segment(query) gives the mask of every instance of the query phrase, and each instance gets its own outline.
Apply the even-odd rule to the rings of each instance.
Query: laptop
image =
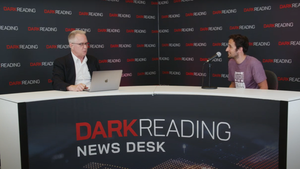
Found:
[[[94,92],[99,91],[118,90],[119,88],[122,75],[122,70],[106,70],[104,71],[93,71],[91,83],[90,88],[85,91]]]

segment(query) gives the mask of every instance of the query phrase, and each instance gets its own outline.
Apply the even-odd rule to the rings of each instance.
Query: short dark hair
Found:
[[[249,41],[247,37],[240,34],[232,34],[234,35],[230,35],[229,38],[230,39],[232,39],[234,41],[237,48],[237,50],[241,47],[243,47],[243,51],[245,54],[248,50],[249,45]]]

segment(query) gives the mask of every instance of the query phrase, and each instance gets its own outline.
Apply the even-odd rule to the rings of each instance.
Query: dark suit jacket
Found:
[[[66,91],[68,86],[76,84],[75,83],[76,75],[75,70],[75,66],[71,53],[69,53],[69,54],[63,57],[57,58],[54,62],[53,67],[53,71],[52,84],[54,89],[57,90],[61,90]],[[100,65],[99,67],[98,59],[92,56],[88,55],[86,55],[87,59],[88,59],[87,64],[89,71],[92,77],[92,72],[100,70]]]

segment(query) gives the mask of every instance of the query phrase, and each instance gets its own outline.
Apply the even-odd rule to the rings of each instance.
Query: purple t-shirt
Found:
[[[235,82],[236,89],[237,88],[253,88],[257,89],[258,87],[258,83],[259,83],[263,82],[266,78],[265,72],[262,65],[260,61],[253,57],[247,55],[245,59],[241,64],[237,64],[235,60],[234,59],[230,59],[228,63],[228,80],[231,82]]]

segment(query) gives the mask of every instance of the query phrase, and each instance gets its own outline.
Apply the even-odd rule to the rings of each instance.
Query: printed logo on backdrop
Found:
[[[174,32],[194,32],[194,28],[178,28],[176,29],[175,27]]]
[[[79,12],[79,16],[85,16],[98,17],[103,17],[103,13],[95,12]]]
[[[100,64],[104,63],[108,63],[112,64],[117,63],[121,63],[122,61],[120,58],[118,59],[107,59],[99,60],[99,61]]]
[[[97,29],[98,32],[111,33],[119,33],[122,31],[119,29],[105,28],[107,29]]]
[[[282,64],[292,64],[292,59],[262,59],[262,63],[267,63]]]
[[[162,71],[162,74],[165,75],[169,75],[180,76],[181,74],[181,72],[179,71]]]
[[[65,28],[65,32],[72,32],[74,30],[79,30],[84,31],[90,33],[92,31],[91,28]]]
[[[146,62],[147,60],[147,58],[129,58],[128,57],[127,62]]]
[[[159,30],[152,30],[152,33],[169,33],[169,29],[161,29]]]
[[[293,82],[300,83],[300,77],[277,77],[278,81],[291,82]]]
[[[222,31],[223,29],[223,27],[222,26],[219,26],[215,27],[202,27],[201,26],[200,31]]]
[[[229,30],[254,30],[255,29],[255,25],[240,25],[238,26],[231,26],[230,25]]]
[[[227,79],[228,78],[228,74],[212,74],[212,77],[221,78],[226,78]]]
[[[110,44],[110,48],[132,48],[132,44]]]
[[[21,63],[19,62],[15,63],[0,63],[0,68],[20,68],[21,67]]]
[[[136,18],[141,19],[155,19],[157,18],[153,15],[136,15]]]
[[[68,44],[59,44],[55,45],[46,45],[46,49],[70,49],[70,48]]]
[[[137,44],[137,48],[156,48],[156,44]]]
[[[271,46],[271,45],[270,41],[266,41],[268,42],[249,42],[249,46],[255,46],[259,47],[260,46],[267,47]]]
[[[186,43],[185,46],[188,47],[206,47],[207,45],[207,43],[205,42],[199,42],[195,43]]]
[[[52,10],[46,9],[44,9],[44,13],[46,14],[50,14],[63,15],[72,15],[72,11],[64,10],[54,10],[50,9]]]
[[[173,0],[174,3],[187,2],[191,2],[195,0]]]
[[[280,10],[281,9],[294,8],[299,8],[300,7],[300,3],[292,3],[290,4],[283,4],[279,5]]]
[[[145,5],[146,3],[146,1],[144,0],[125,0],[125,3],[127,3],[140,4]]]
[[[103,1],[112,2],[119,2],[119,0],[105,0]]]
[[[211,12],[213,13],[213,15],[222,14],[233,14],[237,13],[237,9],[226,9],[222,10],[219,10]]]
[[[165,47],[181,47],[181,43],[164,43],[160,46]]]
[[[33,31],[48,32],[57,32],[57,30],[58,32],[57,27],[28,27],[28,31]]]
[[[202,16],[206,16],[207,15],[207,11],[202,11],[204,12],[194,12],[186,13],[185,16],[188,17],[192,17],[195,16],[193,17]]]
[[[170,57],[156,57],[151,59],[153,60],[151,61],[159,61],[157,60],[164,61],[170,61]]]
[[[109,17],[113,17],[122,18],[131,18],[131,14],[127,14],[115,13],[109,13]]]
[[[104,49],[105,47],[105,45],[103,44],[89,44],[88,48],[91,49]]]
[[[278,44],[278,46],[300,46],[300,41],[279,41]]]
[[[218,46],[227,47],[228,46],[228,42],[215,42],[217,43],[212,43],[212,45],[213,47]]]
[[[169,19],[176,18],[180,18],[180,14],[170,14],[168,15],[161,15],[161,18],[164,19],[171,18]]]
[[[4,25],[0,25],[0,30],[3,31],[18,31],[19,30],[18,26],[14,26]]]
[[[263,25],[263,28],[287,28],[295,26],[294,25],[294,23],[292,22],[288,22],[290,23],[280,23],[266,24]]]
[[[126,33],[139,33],[139,34],[143,33],[147,33],[146,29],[126,29]]]
[[[194,57],[174,57],[174,61],[181,61],[190,62],[194,62]]]
[[[163,0],[165,1],[159,1],[157,2],[151,1],[151,5],[165,5],[169,4],[169,1],[167,0]]]
[[[51,61],[49,62],[30,62],[30,67],[47,67],[51,66],[52,67],[53,66],[53,62]]]
[[[36,43],[35,45],[29,44],[22,44],[18,45],[6,45],[6,49],[16,49],[25,50],[29,49],[36,50],[38,49],[38,45]]]
[[[271,6],[261,6],[259,7],[254,7],[248,8],[244,8],[244,12],[255,12],[270,11],[272,9]]]
[[[215,59],[211,60],[211,62],[222,62],[222,58],[213,58]],[[199,61],[201,62],[205,62],[209,59],[207,58],[200,58]]]
[[[156,75],[156,71],[147,71],[145,72],[139,72],[138,71],[137,76],[151,76]]]
[[[132,73],[122,73],[122,78],[131,77],[132,77]]]
[[[8,7],[4,6],[3,9],[4,11],[9,12],[14,12],[29,13],[36,13],[36,9],[34,8],[19,7]]]
[[[9,82],[9,86],[24,85],[36,85],[40,84],[40,79],[35,79],[37,80],[27,80],[15,81],[11,81]]]
[[[206,77],[206,73],[198,72],[186,72],[186,74],[184,75],[189,76],[193,76],[202,77]]]

